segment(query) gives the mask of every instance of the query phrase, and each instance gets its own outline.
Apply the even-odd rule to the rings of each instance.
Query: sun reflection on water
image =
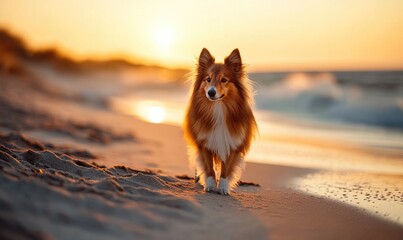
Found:
[[[112,98],[109,102],[109,106],[116,111],[125,114],[129,115],[134,116],[144,121],[157,124],[163,123],[164,124],[172,124],[178,126],[180,126],[182,123],[184,115],[184,108],[183,103],[165,102],[153,99],[140,99]]]
[[[144,120],[154,123],[161,123],[165,121],[166,117],[166,112],[165,107],[163,103],[159,101],[139,101],[134,104],[134,108],[133,111],[140,117]]]

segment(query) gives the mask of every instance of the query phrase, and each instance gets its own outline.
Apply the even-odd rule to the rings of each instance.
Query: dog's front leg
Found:
[[[231,190],[236,184],[240,177],[240,172],[242,171],[237,171],[238,169],[236,168],[242,168],[243,159],[242,158],[240,153],[236,152],[231,152],[231,153],[226,160],[227,161],[222,161],[222,166],[219,183],[217,192],[220,194],[225,195],[229,195]]]
[[[208,149],[204,148],[200,150],[201,158],[206,178],[204,189],[207,192],[216,192],[217,188],[216,185],[216,181],[214,169],[213,155]]]

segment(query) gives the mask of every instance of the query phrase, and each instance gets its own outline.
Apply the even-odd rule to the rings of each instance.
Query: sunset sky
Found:
[[[252,70],[311,70],[354,69],[403,69],[403,0],[307,0],[261,1],[257,0],[245,1],[133,1],[129,0],[113,1],[90,0],[82,1],[70,1],[0,0],[0,25],[25,38],[30,46],[37,48],[56,47],[76,58],[120,56],[135,60],[142,60],[149,64],[156,64],[172,67],[192,67],[202,48],[206,47],[220,60],[235,48],[239,48],[244,60]]]

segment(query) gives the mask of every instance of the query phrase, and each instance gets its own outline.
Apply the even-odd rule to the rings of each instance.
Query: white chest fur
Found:
[[[244,138],[244,129],[239,129],[240,133],[236,137],[232,136],[228,129],[226,122],[226,116],[224,104],[220,102],[214,103],[213,111],[215,123],[213,129],[205,135],[200,137],[206,141],[206,147],[212,151],[219,156],[221,160],[225,162],[230,153],[230,151],[236,149],[242,142]]]

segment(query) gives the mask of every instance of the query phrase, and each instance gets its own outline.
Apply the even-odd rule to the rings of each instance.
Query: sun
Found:
[[[153,33],[153,39],[154,43],[159,50],[169,50],[174,42],[176,36],[175,31],[172,27],[168,26],[160,26],[156,28]]]

